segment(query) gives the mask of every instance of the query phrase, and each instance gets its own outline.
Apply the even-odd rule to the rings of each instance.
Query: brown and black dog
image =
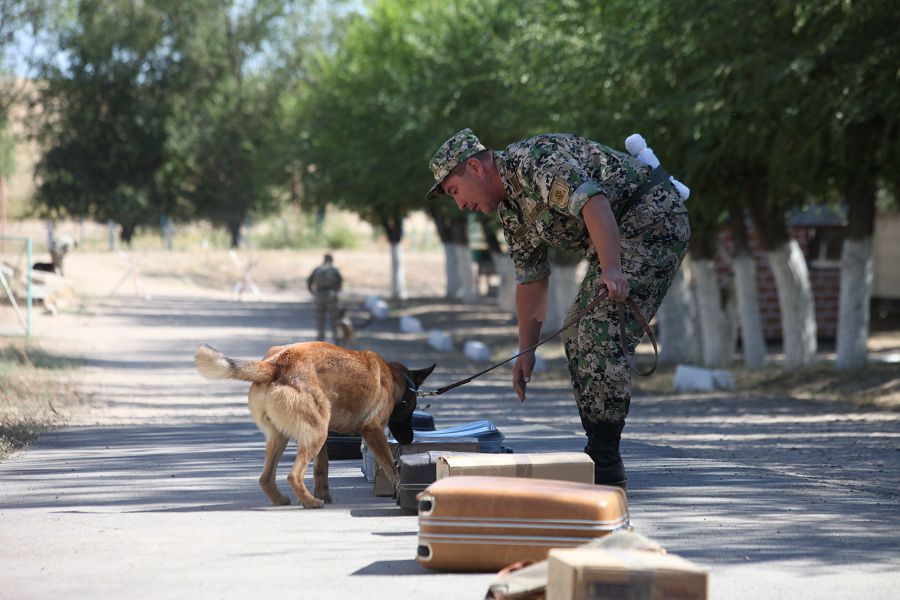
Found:
[[[416,407],[416,391],[435,367],[412,371],[400,363],[388,362],[375,352],[350,350],[322,342],[307,342],[270,348],[263,360],[239,360],[228,357],[208,345],[199,346],[195,355],[195,364],[202,375],[211,379],[235,379],[252,382],[249,392],[249,407],[254,420],[267,439],[265,465],[258,482],[274,505],[286,505],[291,501],[278,490],[275,479],[277,465],[290,438],[297,441],[297,456],[287,480],[305,508],[320,508],[331,499],[328,483],[328,455],[324,444],[329,430],[346,435],[360,435],[372,451],[378,464],[396,483],[397,475],[384,431],[386,424],[399,444],[408,444],[413,440],[412,415]],[[304,482],[307,465],[315,455],[314,493],[310,494]]]

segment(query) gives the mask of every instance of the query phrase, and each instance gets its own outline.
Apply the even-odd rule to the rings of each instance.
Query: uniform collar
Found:
[[[514,165],[509,164],[509,154],[504,151],[494,151],[494,161],[497,166],[501,181],[507,196],[506,200],[511,201],[522,194],[522,186],[515,171]]]

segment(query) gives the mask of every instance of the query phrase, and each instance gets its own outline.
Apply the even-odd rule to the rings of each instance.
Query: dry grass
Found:
[[[35,346],[22,343],[8,343],[0,347],[0,460],[6,459],[9,455],[33,441],[50,427],[64,424],[70,411],[81,402],[70,382],[73,361],[50,354]]]

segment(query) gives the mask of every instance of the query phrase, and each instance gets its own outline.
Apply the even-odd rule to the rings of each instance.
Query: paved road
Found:
[[[250,421],[245,404],[246,384],[205,381],[194,372],[191,359],[194,346],[206,341],[234,356],[259,357],[268,346],[310,338],[311,308],[303,303],[266,302],[241,304],[211,299],[157,298],[152,302],[117,299],[52,323],[54,336],[86,357],[84,392],[92,411],[0,466],[0,598],[248,598],[278,595],[305,598],[482,598],[491,575],[432,574],[415,563],[416,518],[401,515],[390,499],[374,498],[359,472],[359,461],[333,462],[331,488],[336,502],[320,511],[268,506],[256,483],[263,456],[262,438]],[[818,403],[765,401],[705,395],[670,398],[636,397],[624,445],[630,478],[629,502],[636,528],[675,552],[710,568],[713,599],[809,598],[900,598],[900,415]],[[516,451],[579,450],[582,443],[570,393],[561,382],[533,383],[526,404],[516,403],[503,373],[437,399],[430,409],[441,427],[477,418],[493,418]],[[366,330],[366,340],[391,358],[423,366],[435,360],[440,364],[430,384],[450,383],[468,370],[460,361],[431,353],[416,336],[394,335],[386,322]]]

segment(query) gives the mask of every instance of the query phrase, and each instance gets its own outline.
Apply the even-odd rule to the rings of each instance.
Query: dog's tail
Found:
[[[252,361],[232,359],[208,345],[203,344],[198,347],[195,354],[195,364],[199,372],[208,379],[235,379],[257,383],[269,383],[273,381],[275,373],[275,365],[262,361]]]

